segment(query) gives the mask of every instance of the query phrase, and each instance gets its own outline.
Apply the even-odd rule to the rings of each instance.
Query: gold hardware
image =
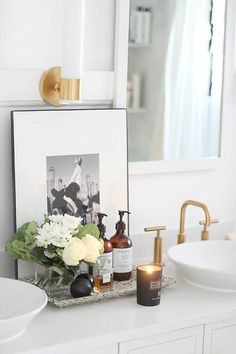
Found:
[[[219,223],[219,221],[216,217],[215,219],[210,219],[210,224],[212,224]],[[206,228],[205,220],[201,221],[200,220],[199,225],[204,225]]]
[[[207,226],[205,222],[206,221],[201,221],[200,220],[199,225],[203,225],[204,226],[202,231],[201,232],[201,239],[202,241],[210,239],[209,238],[209,232],[207,228]],[[217,219],[210,219],[210,224],[214,224],[219,222],[219,220]]]
[[[165,266],[162,260],[162,239],[160,235],[160,233],[162,230],[166,230],[166,227],[164,226],[158,226],[156,227],[150,227],[144,228],[144,231],[147,232],[151,232],[156,231],[157,233],[156,237],[154,239],[154,258],[153,263],[161,267]]]
[[[184,202],[181,208],[180,219],[180,225],[178,237],[178,244],[186,242],[185,241],[185,236],[184,232],[185,222],[185,212],[188,205],[190,205],[202,208],[205,214],[205,219],[204,223],[208,228],[210,225],[210,220],[211,220],[209,211],[206,205],[200,202],[192,200],[188,200]],[[207,234],[204,236],[202,237],[207,237]]]
[[[61,106],[60,100],[81,100],[81,91],[82,83],[81,79],[69,79],[61,78],[61,67],[52,67],[43,74],[41,78],[39,86],[41,97],[49,104],[55,106]]]
[[[60,94],[60,98],[66,100],[78,100],[81,98],[81,94],[82,82],[80,79],[61,79]]]

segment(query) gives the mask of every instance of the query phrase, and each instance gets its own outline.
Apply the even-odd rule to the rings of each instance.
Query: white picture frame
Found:
[[[57,156],[99,154],[99,179],[100,201],[100,211],[109,215],[104,221],[107,227],[107,238],[115,234],[115,224],[118,220],[118,210],[128,210],[128,188],[127,133],[126,109],[106,109],[84,110],[56,110],[12,111],[13,182],[14,190],[15,224],[15,230],[26,222],[34,220],[41,224],[44,214],[47,214],[47,177],[46,160],[48,156]],[[18,262],[18,278],[32,274],[32,269],[24,262]]]

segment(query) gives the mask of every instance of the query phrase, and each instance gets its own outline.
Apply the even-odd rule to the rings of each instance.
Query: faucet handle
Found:
[[[162,260],[162,238],[160,237],[160,233],[162,230],[166,230],[166,227],[164,226],[158,226],[154,227],[148,227],[144,228],[144,231],[147,232],[151,232],[156,231],[157,233],[155,238],[154,239],[154,256],[153,263],[158,265],[162,267],[164,266],[164,264]]]
[[[145,233],[146,232],[150,232],[157,231],[157,233],[156,237],[159,237],[160,235],[160,231],[165,230],[166,230],[166,226],[157,226],[155,227],[148,227],[144,228]]]
[[[212,224],[219,223],[219,221],[216,217],[215,219],[210,219],[210,224]],[[205,220],[203,220],[199,222],[199,225],[206,225]]]
[[[209,233],[207,229],[207,225],[208,226],[205,221],[204,219],[204,221],[200,221],[199,224],[199,225],[203,225],[204,226],[202,231],[201,234],[201,240],[208,240],[209,238]],[[212,224],[219,223],[219,220],[215,218],[216,219],[210,219],[210,225]]]

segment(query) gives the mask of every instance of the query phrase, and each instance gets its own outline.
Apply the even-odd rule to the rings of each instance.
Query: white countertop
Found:
[[[45,353],[55,354],[68,353],[62,350],[70,345],[79,348],[81,353],[84,348],[94,348],[119,342],[126,340],[138,338],[154,334],[207,323],[224,320],[229,318],[236,317],[236,293],[228,293],[209,291],[202,289],[177,281],[177,283],[162,291],[161,301],[160,305],[152,307],[145,307],[141,306],[136,303],[136,296],[129,296],[86,305],[72,306],[65,309],[56,308],[52,305],[48,305],[32,322],[28,327],[23,335],[16,339],[0,345],[0,354],[29,353],[38,353],[43,354],[45,348]]]

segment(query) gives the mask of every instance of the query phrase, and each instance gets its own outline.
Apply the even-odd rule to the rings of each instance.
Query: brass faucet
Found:
[[[153,263],[163,268],[164,264],[162,260],[162,238],[160,237],[160,233],[162,230],[166,230],[166,227],[164,226],[157,226],[155,227],[148,227],[144,228],[145,233],[146,232],[150,232],[157,231],[157,234],[155,238],[154,239],[154,256]]]
[[[185,222],[185,212],[188,205],[190,205],[202,208],[205,214],[205,219],[203,223],[204,225],[204,229],[202,233],[202,240],[204,240],[208,239],[208,234],[207,227],[209,227],[211,223],[211,220],[209,211],[206,205],[200,202],[192,200],[188,200],[184,202],[181,208],[180,219],[180,225],[178,237],[178,244],[186,242],[185,241],[185,236],[184,232]]]

